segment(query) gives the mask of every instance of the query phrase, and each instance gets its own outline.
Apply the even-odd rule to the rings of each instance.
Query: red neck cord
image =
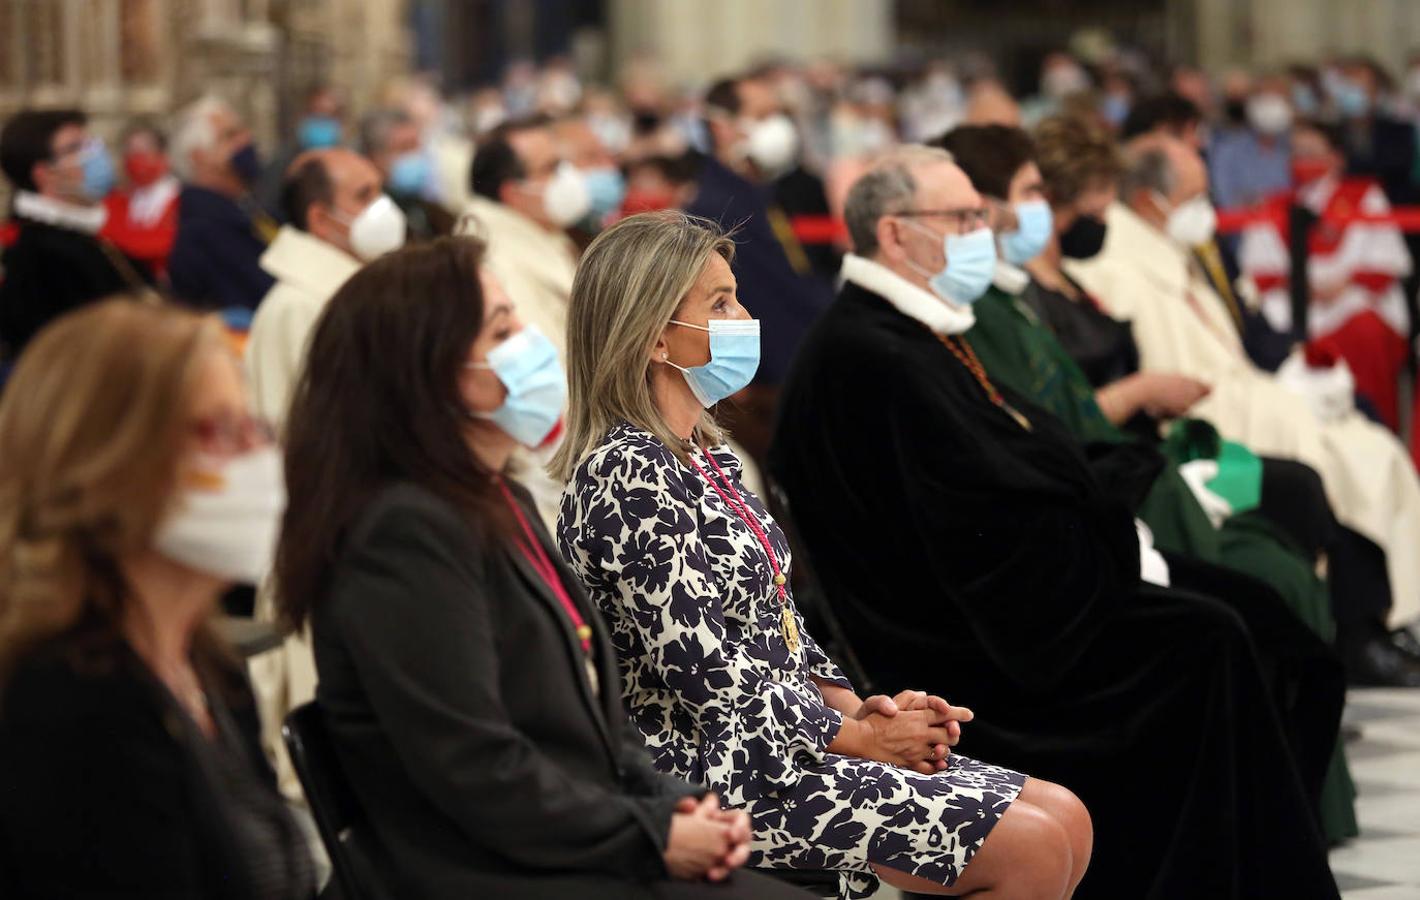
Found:
[[[520,550],[557,598],[571,620],[584,652],[590,652],[592,632],[569,595],[555,567],[532,528],[521,508],[504,482],[500,477],[497,482],[505,500],[522,528],[526,540],[516,540]]]
[[[711,452],[706,451],[705,455],[716,472],[723,481],[724,487],[700,466],[693,457],[689,460],[693,467],[708,481],[725,503],[745,525],[751,529],[760,543],[770,563],[774,576],[774,581],[781,603],[787,602],[786,579],[782,573],[771,543],[757,520],[722,469]]]

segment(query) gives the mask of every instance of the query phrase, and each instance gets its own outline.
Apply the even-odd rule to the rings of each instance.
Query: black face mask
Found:
[[[1223,108],[1224,116],[1230,123],[1237,124],[1242,124],[1246,122],[1246,112],[1245,101],[1238,99],[1230,99],[1225,101]]]
[[[1061,252],[1066,257],[1077,259],[1088,259],[1097,255],[1103,247],[1107,226],[1100,218],[1080,216],[1060,236],[1059,241]]]

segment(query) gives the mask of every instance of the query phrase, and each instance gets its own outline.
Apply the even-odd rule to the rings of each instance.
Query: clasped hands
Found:
[[[663,857],[671,877],[681,880],[721,881],[748,859],[751,834],[750,818],[743,810],[722,810],[716,794],[708,791],[701,800],[689,796],[681,798],[675,808]]]
[[[893,697],[875,695],[866,699],[855,714],[844,722],[846,728],[850,721],[857,723],[853,728],[857,733],[850,743],[854,755],[887,763],[928,775],[947,769],[949,749],[960,741],[962,723],[971,721],[975,714],[968,708],[952,706],[943,698],[920,691],[906,690]]]

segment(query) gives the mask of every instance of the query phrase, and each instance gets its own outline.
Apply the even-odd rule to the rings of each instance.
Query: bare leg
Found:
[[[1018,798],[1006,810],[954,885],[949,887],[884,866],[875,866],[876,873],[888,884],[901,890],[937,895],[960,896],[968,895],[989,900],[1063,900],[1070,886],[1073,864],[1070,839],[1060,822],[1044,810]]]
[[[1028,777],[1016,802],[1024,801],[1042,809],[1060,823],[1069,837],[1073,861],[1073,865],[1066,897],[1071,896],[1085,874],[1091,858],[1093,838],[1092,823],[1087,807],[1068,789],[1055,783]]]

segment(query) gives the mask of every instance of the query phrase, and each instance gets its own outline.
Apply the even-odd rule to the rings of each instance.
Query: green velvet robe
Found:
[[[1328,642],[1335,637],[1327,587],[1278,529],[1256,512],[1232,516],[1215,530],[1176,468],[1181,460],[1171,459],[1135,513],[1153,530],[1156,547],[1240,571],[1271,584],[1299,618]],[[1016,297],[994,287],[973,306],[977,323],[966,335],[990,378],[1028,397],[1057,416],[1083,444],[1131,442],[1135,439],[1110,422],[1096,403],[1093,388],[1082,371],[1033,311]],[[1335,842],[1358,834],[1354,810],[1355,790],[1339,743],[1322,794],[1322,817],[1327,837]]]

